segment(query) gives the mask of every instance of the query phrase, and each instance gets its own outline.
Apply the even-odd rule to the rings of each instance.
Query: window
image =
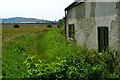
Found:
[[[69,26],[68,24],[69,36],[69,37],[74,39],[75,29],[74,28],[74,24],[70,24]]]
[[[108,42],[108,27],[98,27],[98,52],[100,52],[105,51],[109,43]]]

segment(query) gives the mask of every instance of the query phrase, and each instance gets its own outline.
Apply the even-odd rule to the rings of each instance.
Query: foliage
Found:
[[[21,27],[17,24],[15,24],[13,28],[19,28]]]
[[[52,28],[52,26],[53,25],[49,24],[48,23],[47,28]]]
[[[19,34],[13,33],[16,34],[13,38],[11,38],[7,37],[3,42],[3,65],[2,63],[3,71],[3,78],[40,78],[44,80],[49,80],[49,79],[53,80],[58,79],[63,79],[68,80],[68,79],[72,80],[83,79],[97,79],[116,78],[120,79],[120,69],[118,66],[118,56],[117,52],[113,51],[109,51],[109,49],[101,54],[99,54],[95,51],[93,50],[89,50],[86,48],[81,46],[81,47],[76,46],[76,44],[75,42],[70,40],[66,40],[61,34],[61,32],[64,30],[61,28],[59,29],[51,30],[46,33],[46,32],[35,31],[35,33],[33,30],[33,34],[31,31],[27,33],[23,32],[25,34],[22,34],[22,32],[23,31],[19,31],[21,34],[17,35]]]
[[[119,78],[119,69],[115,68],[118,66],[113,62],[107,63],[105,62],[111,60],[111,56],[110,58],[109,56],[110,59],[104,59],[105,58],[109,55],[107,53],[107,52],[104,53],[106,54],[101,56],[99,56],[100,58],[104,58],[101,60],[106,60],[104,61],[99,60],[99,59],[98,56],[94,55],[95,56],[82,55],[84,58],[79,57],[81,58],[76,57],[75,59],[75,57],[69,60],[64,58],[65,59],[58,58],[57,56],[56,61],[51,61],[53,62],[48,63],[44,60],[38,60],[36,63],[34,60],[34,56],[30,57],[29,56],[25,62],[27,68],[28,78],[37,78],[46,79],[44,80],[49,79],[54,79],[52,80],[59,79],[70,79],[74,80],[79,79],[97,79],[114,78]],[[115,67],[110,66],[109,64],[113,65]],[[98,59],[98,61],[95,60]],[[104,56],[106,55],[107,55],[107,56]]]
[[[58,28],[65,27],[65,17],[61,19],[60,19],[58,23]]]
[[[25,76],[25,74],[24,74],[26,71],[25,65],[23,63],[26,58],[28,55],[29,54],[30,54],[29,50],[33,44],[34,38],[30,36],[26,35],[21,35],[20,36],[13,38],[15,39],[9,42],[8,40],[8,42],[4,42],[5,45],[3,45],[3,53],[2,57],[3,55],[2,60],[3,63],[2,68],[3,72],[2,72],[4,77],[2,78],[6,77],[4,78],[10,78],[8,77],[12,78],[16,77],[14,78],[24,78]]]
[[[59,57],[57,56],[61,57],[65,57],[69,58],[69,56],[71,56],[75,54],[76,53],[75,48],[75,43],[72,41],[66,41],[66,40],[61,34],[61,30],[57,29],[56,30],[52,30],[46,33],[41,39],[41,46],[42,50],[46,56],[47,61],[52,61],[56,59],[56,57]],[[40,56],[42,56],[41,54]],[[71,43],[73,44],[70,44]],[[71,45],[73,46],[70,46]]]
[[[26,60],[27,56],[38,54],[39,47],[37,46],[40,45],[40,39],[42,35],[46,32],[45,29],[31,29],[33,30],[29,29],[24,29],[26,30],[20,29],[8,29],[7,31],[3,31],[3,36],[4,34],[2,44],[3,44],[2,49],[3,49],[2,52],[2,72],[3,78],[23,78],[27,77],[26,74],[26,68],[24,64],[22,63]],[[47,28],[46,30],[48,30]],[[29,34],[30,33],[32,34]]]
[[[101,54],[96,53],[96,51],[92,50],[88,50],[87,48],[81,47],[76,46],[74,42],[72,41],[67,40],[67,42],[60,34],[61,30],[54,30],[49,32],[43,36],[41,40],[43,40],[42,42],[44,45],[44,49],[42,50],[45,50],[44,54],[48,56],[46,58],[42,60],[37,60],[39,61],[35,62],[33,57],[28,57],[28,58],[25,62],[27,69],[27,73],[29,77],[29,78],[33,78],[50,79],[94,79],[115,78],[119,78],[120,76],[120,72],[119,74],[120,69],[118,67],[118,60],[117,56],[118,56],[116,52],[114,51],[106,51]]]

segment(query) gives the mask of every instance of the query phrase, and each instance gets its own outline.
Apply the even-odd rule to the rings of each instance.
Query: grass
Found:
[[[48,59],[48,61],[52,61],[56,59],[56,57],[59,57],[57,56],[62,57],[67,57],[71,55],[74,55],[75,51],[75,46],[74,48],[75,44],[71,44],[74,46],[69,46],[67,45],[71,42],[69,41],[67,42],[65,38],[61,35],[61,31],[58,29],[59,30],[55,30],[47,32],[46,35],[43,36],[41,40],[42,44],[40,45],[42,49],[42,52],[43,50],[45,55],[46,53],[47,57],[46,59]],[[73,49],[70,49],[71,48]]]
[[[49,24],[17,24],[21,27],[19,28],[47,28],[47,25]],[[13,28],[14,24],[5,24],[1,26],[4,28]],[[52,28],[56,28],[58,26],[56,24],[52,24]]]
[[[120,70],[117,65],[118,65],[118,60],[116,52],[112,52],[106,51],[102,53],[104,54],[98,54],[93,50],[89,50],[86,48],[78,46],[75,45],[77,44],[73,41],[67,40],[61,34],[63,31],[63,29],[44,28],[32,29],[12,29],[8,28],[10,29],[3,29],[3,59],[2,57],[3,63],[2,67],[3,73],[3,78],[40,78],[44,80],[53,79],[51,80],[60,79],[64,79],[68,80],[70,79],[74,80],[81,79],[90,79],[97,78],[95,79],[110,78],[118,78],[118,80],[120,75],[119,72]]]
[[[2,36],[2,46],[3,44],[2,49],[2,60],[3,64],[2,67],[3,73],[2,71],[3,77],[4,78],[24,78],[26,77],[24,73],[26,73],[26,69],[24,64],[22,63],[26,60],[27,56],[39,54],[41,53],[39,52],[43,50],[39,50],[39,47],[41,43],[41,40],[40,40],[43,35],[48,31],[54,29],[52,28],[41,28],[43,29],[38,28],[22,29],[14,29],[6,28],[8,29],[3,29]],[[44,54],[41,55],[44,56]]]
[[[48,31],[41,39],[41,43],[39,49],[43,50],[42,51],[42,53],[38,55],[30,57],[28,57],[28,58],[25,62],[27,69],[27,73],[29,76],[29,78],[39,78],[47,80],[48,79],[54,79],[52,80],[59,79],[64,79],[69,80],[69,79],[73,80],[88,79],[101,79],[99,80],[106,78],[118,78],[118,80],[120,75],[119,73],[120,69],[118,67],[118,56],[115,51],[109,52],[109,50],[102,53],[103,54],[98,54],[96,51],[92,50],[88,50],[88,49],[84,47],[76,46],[76,43],[73,41],[67,40],[61,35],[61,31],[63,30],[58,29],[56,30]],[[44,53],[45,57],[41,57]],[[36,59],[37,57],[37,61]]]
[[[51,28],[35,28],[21,29],[22,28],[18,29],[10,28],[5,29],[7,28],[4,29],[3,27],[2,32],[3,41],[5,37],[6,38],[7,38],[15,36],[22,34],[32,34],[42,32],[53,29]]]

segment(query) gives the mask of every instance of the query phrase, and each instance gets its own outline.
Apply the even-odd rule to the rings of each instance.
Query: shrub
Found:
[[[119,78],[120,76],[120,72],[119,74],[120,69],[116,67],[118,67],[118,60],[117,56],[118,56],[115,51],[110,52],[109,50],[106,51],[101,54],[96,53],[96,51],[92,50],[88,50],[87,48],[81,47],[76,46],[74,42],[73,41],[65,40],[65,39],[60,33],[62,32],[59,30],[52,30],[54,31],[50,31],[42,37],[42,44],[44,45],[44,49],[42,50],[45,50],[44,54],[48,56],[48,58],[41,60],[39,60],[35,62],[33,57],[29,57],[25,62],[27,69],[27,73],[29,77],[29,78],[33,78],[50,79],[70,79],[74,80],[79,79],[96,79],[113,78]]]
[[[110,60],[103,59],[107,56],[101,55],[105,57],[101,57],[104,61],[99,60],[99,59],[96,55],[92,56],[94,55],[89,55],[89,57],[85,55],[80,55],[83,56],[79,58],[78,57],[74,57],[74,59],[71,55],[71,58],[69,60],[64,58],[64,59],[57,57],[56,60],[49,63],[48,63],[44,60],[39,60],[36,62],[34,62],[34,57],[29,57],[25,62],[27,69],[27,71],[29,78],[33,78],[50,79],[54,79],[52,80],[59,79],[70,79],[74,80],[79,79],[97,79],[114,78],[119,78],[120,72],[119,74],[119,69],[116,69],[117,65],[116,66],[114,65],[114,69],[111,65],[110,67],[109,64],[115,64],[113,63],[115,62],[109,63],[104,62],[105,60],[108,61]],[[91,58],[93,60],[94,64],[93,63],[89,63],[90,60],[91,62]],[[98,61],[95,60],[98,59]],[[84,57],[84,58],[81,58],[83,57]],[[85,57],[87,57],[86,59]],[[111,71],[112,69],[112,73]]]
[[[17,24],[16,24],[12,27],[15,28],[19,28],[21,27]]]
[[[47,28],[52,28],[52,26],[53,25],[49,24],[48,23]]]
[[[118,66],[118,55],[115,51],[111,51],[107,50],[101,54],[98,54],[96,51],[92,50],[88,50],[87,48],[83,47],[78,47],[74,41],[66,40],[61,33],[62,29],[58,29],[49,31],[48,32],[41,36],[41,34],[37,34],[36,37],[26,35],[22,35],[14,37],[14,39],[10,41],[4,42],[3,49],[4,49],[3,52],[2,60],[3,62],[2,66],[3,78],[40,78],[44,80],[49,80],[49,79],[53,80],[58,79],[73,80],[88,79],[86,80],[97,79],[116,78],[120,79],[120,70]],[[37,51],[33,50],[37,48]],[[36,57],[40,57],[39,59]]]

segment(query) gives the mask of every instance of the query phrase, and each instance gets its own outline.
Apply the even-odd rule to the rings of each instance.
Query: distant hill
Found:
[[[57,23],[57,21],[52,21],[40,19],[32,18],[18,17],[14,17],[12,18],[7,18],[1,19],[2,21],[2,23]]]

